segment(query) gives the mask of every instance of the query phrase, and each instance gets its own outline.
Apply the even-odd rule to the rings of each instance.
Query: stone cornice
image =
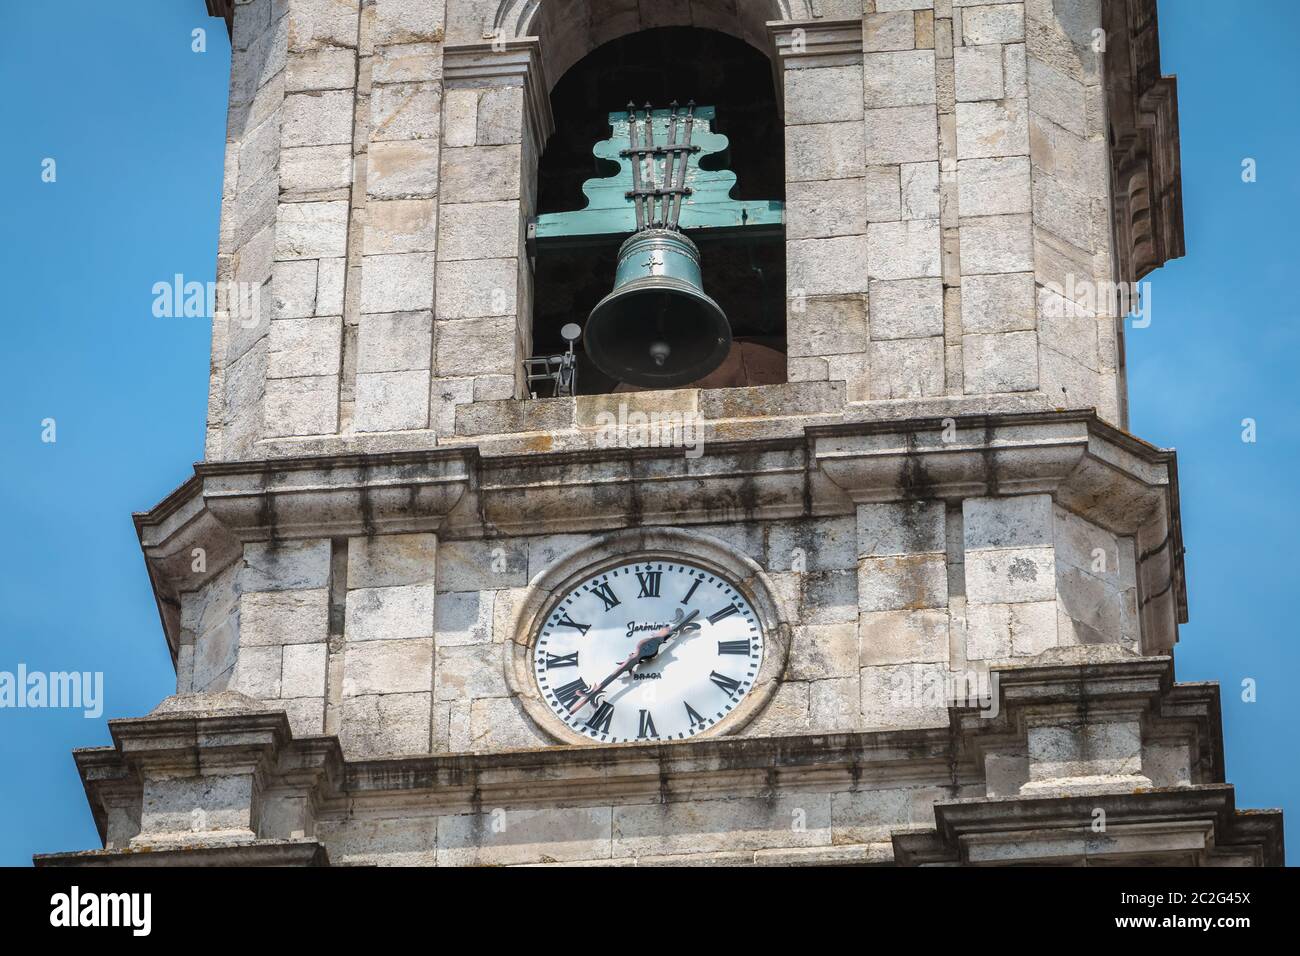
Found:
[[[1219,738],[1219,724],[1202,685],[1175,686],[1170,659],[1121,656],[1108,648],[1081,648],[1058,660],[1048,655],[1022,665],[995,667],[1000,713],[991,719],[953,704],[948,727],[777,737],[725,737],[631,746],[562,746],[505,752],[425,755],[346,761],[337,737],[292,737],[285,715],[252,701],[213,709],[213,697],[176,697],[148,718],[110,722],[115,746],[76,751],[77,764],[102,837],[118,848],[128,843],[168,848],[169,834],[140,833],[137,813],[145,782],[213,774],[257,775],[250,800],[275,803],[282,809],[268,817],[255,807],[250,818],[268,820],[257,832],[269,846],[314,830],[316,821],[369,812],[476,813],[493,806],[528,808],[686,802],[714,797],[761,797],[779,792],[843,792],[869,779],[872,787],[939,787],[963,799],[943,804],[936,837],[896,837],[903,862],[926,861],[951,852],[952,841],[972,832],[1032,831],[1034,819],[1062,829],[1079,826],[1079,807],[1120,800],[1125,825],[1133,819],[1132,796],[1159,792],[1162,818],[1187,828],[1206,818],[1200,803],[1206,793],[1231,793],[1211,780],[1192,779],[1189,786],[1159,791],[1133,787],[1080,796],[1070,793],[970,799],[987,788],[984,755],[991,742],[1025,750],[1024,711],[1072,725],[1100,726],[1117,714],[1145,710],[1142,739],[1177,739],[1196,751],[1197,741]],[[1276,820],[1269,818],[1240,839],[1281,845]],[[1228,815],[1228,840],[1239,832]]]
[[[1120,280],[1135,281],[1172,259],[1185,255],[1177,87],[1176,78],[1161,75],[1157,6],[1156,0],[1110,0],[1105,6],[1107,93],[1114,189],[1114,214],[1118,245]]]
[[[227,24],[228,35],[233,35],[233,17],[235,0],[206,0],[207,11],[210,16],[223,18]]]
[[[895,859],[900,865],[1050,863],[1054,859],[1085,860],[1090,857],[1135,858],[1140,862],[1182,863],[1235,851],[1253,856],[1256,865],[1283,866],[1282,813],[1277,810],[1237,812],[1233,787],[1223,784],[1075,796],[982,798],[935,804],[936,830],[893,835]],[[1091,826],[1100,811],[1104,814],[1105,832],[1093,832]]]
[[[680,448],[588,448],[485,459],[473,446],[452,446],[421,451],[340,454],[198,464],[193,478],[135,521],[173,653],[179,630],[179,592],[199,588],[240,556],[244,542],[429,531],[453,538],[612,530],[659,525],[678,526],[852,513],[854,503],[1050,492],[1062,506],[1116,533],[1137,537],[1142,594],[1150,632],[1172,636],[1186,615],[1175,456],[1102,422],[1092,412],[1026,412],[899,421],[878,421],[807,427],[802,435],[707,444],[706,455],[690,460]],[[204,549],[207,571],[194,571],[195,548]]]
[[[798,60],[800,66],[832,65],[825,58],[862,56],[863,50],[863,22],[861,18],[837,20],[818,20],[802,22],[774,21],[767,23],[767,29],[778,61],[793,58]]]
[[[555,129],[550,100],[550,87],[546,76],[538,38],[532,37],[501,42],[449,45],[444,49],[443,70],[444,84],[449,88],[477,88],[504,85],[522,85],[525,97],[525,115],[532,137],[531,141],[539,154]]]
[[[259,867],[322,867],[330,865],[328,854],[323,844],[315,840],[303,839],[285,839],[229,843],[224,845],[197,847],[190,845],[154,845],[146,847],[105,849],[67,853],[38,854],[32,859],[36,867],[167,867],[186,866]]]
[[[949,712],[967,759],[979,763],[991,753],[1022,748],[1031,724],[1097,723],[1128,718],[1141,722],[1143,741],[1176,741],[1187,748],[1193,771],[1192,784],[1222,784],[1224,771],[1218,684],[1175,684],[1172,657],[1137,657],[1113,645],[1082,646],[1053,649],[1028,662],[996,665],[998,706],[995,716],[977,706],[959,706]]]

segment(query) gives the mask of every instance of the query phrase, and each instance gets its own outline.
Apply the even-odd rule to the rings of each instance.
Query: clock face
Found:
[[[620,565],[588,578],[560,599],[545,618],[533,646],[533,668],[543,698],[556,716],[574,732],[604,743],[686,739],[711,729],[733,711],[754,686],[764,656],[763,633],[757,614],[740,590],[720,575],[686,563],[664,560],[645,560]]]

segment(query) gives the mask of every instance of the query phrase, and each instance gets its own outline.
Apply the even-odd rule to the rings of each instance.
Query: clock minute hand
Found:
[[[583,695],[578,696],[569,708],[570,713],[575,713],[592,701],[613,681],[639,663],[657,654],[662,644],[684,628],[698,615],[699,611],[695,610],[683,619],[656,632],[652,635],[639,641],[631,655],[612,673],[598,685]]]

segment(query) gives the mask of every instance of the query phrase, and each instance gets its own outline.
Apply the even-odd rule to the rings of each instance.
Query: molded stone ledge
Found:
[[[894,861],[903,866],[948,865],[996,865],[1117,863],[1127,865],[1230,865],[1283,866],[1282,812],[1278,811],[1236,811],[1234,789],[1230,785],[1218,784],[1185,788],[1037,798],[983,798],[935,804],[936,829],[924,832],[894,834]],[[1095,833],[1093,823],[1102,818],[1106,829]]]
[[[1054,648],[1023,664],[999,665],[991,669],[998,705],[995,712],[975,706],[956,707],[949,713],[970,759],[985,766],[990,796],[1013,788],[1023,795],[1145,789],[1153,787],[1144,762],[1149,746],[1173,743],[1186,749],[1186,779],[1192,784],[1221,783],[1224,777],[1217,685],[1175,685],[1171,657],[1138,657],[1113,644]]]
[[[236,867],[304,867],[330,866],[330,861],[325,846],[317,840],[297,839],[293,840],[260,840],[240,842],[219,846],[198,846],[191,844],[160,845],[136,848],[90,850],[70,853],[39,854],[33,857],[34,866],[41,867],[175,867],[181,866]]]
[[[43,856],[38,865],[132,862],[144,857],[123,850],[123,834],[104,826],[112,811],[125,820],[131,784],[137,804],[153,795],[165,805],[241,815],[250,822],[250,836],[149,830],[157,815],[141,813],[147,829],[130,843],[156,847],[161,859],[236,862],[262,859],[320,863],[326,858],[315,850],[340,821],[442,815],[461,829],[486,807],[500,807],[536,820],[587,819],[596,811],[671,818],[675,807],[734,802],[741,809],[769,805],[775,796],[791,806],[828,807],[902,791],[908,800],[937,801],[936,828],[919,831],[920,820],[889,817],[880,826],[903,863],[1081,859],[1100,852],[1130,860],[1155,853],[1201,854],[1201,859],[1272,863],[1281,861],[1281,814],[1270,811],[1244,816],[1231,810],[1231,789],[1193,768],[1189,785],[1158,790],[1130,784],[1083,795],[1067,786],[1050,795],[975,798],[989,787],[987,751],[1025,750],[1031,718],[1103,727],[1111,717],[1142,711],[1142,740],[1183,736],[1189,753],[1216,745],[1220,733],[1203,686],[1177,687],[1169,660],[1123,657],[1099,648],[1064,651],[1018,667],[997,668],[1000,716],[987,720],[971,707],[952,707],[949,728],[762,738],[727,737],[640,746],[576,746],[502,752],[344,761],[336,737],[292,738],[284,713],[259,709],[238,694],[173,698],[149,718],[110,722],[116,746],[77,753],[87,793],[109,851]],[[729,852],[713,862],[755,863],[759,852],[825,863],[830,847],[778,843]],[[195,782],[239,772],[257,783],[246,788],[247,806],[235,806]],[[839,823],[848,854],[887,861],[881,847],[859,839],[876,823]],[[1095,806],[1107,811],[1107,844],[1093,841],[1088,828]],[[650,826],[638,839],[672,857],[674,841]],[[517,849],[511,862],[542,862],[548,854],[542,839],[535,854]],[[461,859],[466,848],[455,827],[447,861]],[[630,863],[637,851],[613,855]]]
[[[1103,423],[1091,412],[1034,412],[1028,413],[794,427],[795,420],[753,419],[743,423],[753,431],[742,441],[706,443],[696,458],[689,448],[590,448],[487,458],[472,447],[199,464],[194,477],[151,512],[134,517],[174,654],[179,632],[179,591],[200,588],[241,556],[244,542],[434,531],[448,540],[515,534],[565,533],[658,525],[676,526],[853,513],[854,504],[1047,493],[1071,512],[1115,534],[1135,537],[1142,601],[1142,630],[1154,650],[1173,646],[1178,623],[1186,619],[1174,456]],[[822,383],[809,393],[830,402],[838,392]],[[195,549],[206,553],[206,570],[194,571]]]

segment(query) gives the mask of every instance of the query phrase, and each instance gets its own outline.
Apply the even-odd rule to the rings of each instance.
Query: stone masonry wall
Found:
[[[218,315],[214,328],[208,458],[282,457],[304,447],[423,447],[455,441],[458,412],[496,434],[552,429],[550,410],[528,402],[506,415],[489,404],[523,396],[520,360],[530,352],[531,272],[524,243],[537,163],[550,127],[547,92],[567,63],[620,32],[682,22],[734,33],[768,49],[776,65],[786,122],[789,371],[792,382],[843,382],[842,410],[924,400],[946,409],[1096,407],[1105,420],[1124,424],[1117,322],[1096,294],[1114,278],[1104,60],[1097,48],[1102,1],[867,0],[860,19],[854,4],[780,4],[739,14],[712,0],[696,0],[647,14],[636,4],[595,1],[582,25],[530,13],[527,4],[456,0],[449,25],[442,0],[241,0],[237,2],[219,276],[263,286],[264,316],[256,323]],[[763,39],[759,25],[784,16],[797,18]]]
[[[1032,657],[1051,647],[1102,642],[1138,649],[1133,545],[1055,506],[1047,494],[1015,497],[862,505],[850,516],[701,526],[690,531],[759,561],[794,626],[790,658],[775,695],[742,734],[764,736],[945,725],[953,681],[987,673],[989,663]],[[349,757],[544,747],[554,741],[518,704],[505,674],[520,607],[537,578],[564,556],[585,551],[599,535],[569,534],[477,540],[441,540],[430,533],[246,545],[243,558],[200,591],[184,594],[178,693],[232,689],[286,708],[295,734],[338,734]]]

